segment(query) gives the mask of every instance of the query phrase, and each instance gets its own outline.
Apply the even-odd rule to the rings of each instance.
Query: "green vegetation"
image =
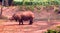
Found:
[[[55,26],[58,27],[54,30],[46,30],[48,31],[44,33],[60,33],[60,26]]]
[[[29,10],[33,11],[34,10],[34,6],[26,6],[27,7],[24,9]]]
[[[60,0],[14,0],[14,4],[17,5],[44,5],[42,6],[51,5],[60,5]]]
[[[59,9],[56,9],[56,10],[54,11],[57,15],[59,11]]]
[[[57,26],[57,28],[60,28],[60,26]]]
[[[19,8],[21,11],[26,10],[34,11],[34,6],[20,6]]]
[[[46,30],[48,31],[44,33],[60,33],[58,31],[54,30]]]

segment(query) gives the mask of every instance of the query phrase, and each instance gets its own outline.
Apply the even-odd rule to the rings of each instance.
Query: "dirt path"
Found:
[[[7,22],[9,21],[0,23],[0,33],[42,33],[46,31],[49,27],[49,24],[45,21],[41,21],[35,22],[31,25],[27,25],[29,24],[26,22],[24,22],[24,25],[18,25],[18,22],[13,22],[15,21],[11,22]],[[58,23],[54,22],[54,26],[56,24],[60,24],[60,22],[56,22]],[[52,25],[51,24],[51,26],[52,26]]]

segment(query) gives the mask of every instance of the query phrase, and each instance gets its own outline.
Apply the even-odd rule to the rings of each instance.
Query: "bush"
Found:
[[[25,5],[45,5],[43,6],[50,5],[60,5],[60,1],[58,0],[59,1],[53,0],[55,1],[48,1],[50,0],[43,2],[44,1],[39,2],[40,0],[39,1],[31,2],[25,2],[24,6]],[[17,5],[23,5],[23,2],[14,1],[14,4]]]
[[[54,12],[58,14],[59,10],[57,8]]]
[[[56,26],[57,28],[53,30],[46,30],[48,31],[44,33],[60,33],[60,26]]]
[[[55,1],[51,1],[51,5],[59,5],[59,2]]]
[[[25,5],[33,5],[33,2],[25,2]]]
[[[44,33],[58,33],[58,31],[52,30],[46,30],[48,31]]]
[[[26,8],[24,9],[34,11],[34,6],[26,6]]]
[[[23,2],[18,2],[14,1],[14,5],[23,5]]]

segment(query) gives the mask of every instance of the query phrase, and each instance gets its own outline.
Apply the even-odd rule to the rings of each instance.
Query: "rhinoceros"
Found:
[[[10,18],[10,20],[14,20],[19,22],[19,25],[22,23],[23,26],[23,21],[29,21],[29,25],[31,25],[33,22],[34,17],[34,13],[30,11],[25,11],[23,12],[17,12],[11,16],[13,17]]]

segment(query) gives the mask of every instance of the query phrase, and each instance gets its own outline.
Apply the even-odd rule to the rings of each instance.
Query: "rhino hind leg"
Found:
[[[31,18],[30,21],[29,25],[32,25],[33,23],[33,18]]]
[[[23,24],[23,20],[21,20],[22,26]]]

